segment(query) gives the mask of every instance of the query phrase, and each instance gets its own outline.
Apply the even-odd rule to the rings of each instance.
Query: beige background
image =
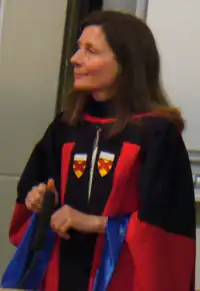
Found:
[[[67,0],[5,0],[5,6],[1,45],[0,46],[0,145],[0,238],[0,276],[7,264],[13,250],[8,240],[8,227],[16,195],[16,183],[35,142],[40,138],[48,124],[52,119],[54,115],[56,101],[61,54],[66,10],[67,4]]]

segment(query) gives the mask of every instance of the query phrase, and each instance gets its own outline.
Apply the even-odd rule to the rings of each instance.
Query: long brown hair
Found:
[[[83,21],[82,30],[87,26],[96,25],[100,26],[105,34],[107,41],[112,49],[120,66],[121,70],[118,80],[118,89],[114,100],[116,108],[116,120],[111,131],[111,135],[119,133],[129,121],[132,114],[137,114],[155,111],[163,113],[172,119],[175,119],[171,117],[175,115],[180,127],[184,126],[179,112],[172,108],[162,88],[160,80],[160,59],[155,40],[151,31],[147,25],[141,20],[131,15],[112,11],[98,11],[91,14]],[[76,124],[82,114],[88,94],[88,92],[79,92],[73,91],[68,97],[65,116],[70,124]]]

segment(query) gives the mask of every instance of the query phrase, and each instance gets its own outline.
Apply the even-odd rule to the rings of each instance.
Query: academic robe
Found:
[[[18,196],[10,228],[10,240],[16,246],[20,244],[32,216],[24,204],[25,198],[30,188],[53,177],[60,196],[59,206],[67,204],[79,210],[89,214],[103,215],[109,217],[106,235],[92,235],[72,231],[71,239],[67,241],[56,236],[51,255],[47,265],[41,287],[44,291],[105,291],[194,291],[195,255],[195,203],[191,170],[187,152],[180,133],[176,125],[165,117],[160,117],[149,114],[133,116],[133,122],[127,125],[121,134],[108,139],[106,134],[114,120],[111,116],[104,114],[104,110],[97,112],[90,108],[84,114],[80,123],[76,126],[66,125],[62,120],[62,114],[57,117],[49,127],[41,140],[36,146],[22,174],[18,187]],[[116,247],[118,254],[111,253]]]

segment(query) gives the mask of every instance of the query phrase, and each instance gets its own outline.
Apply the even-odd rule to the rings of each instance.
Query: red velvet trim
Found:
[[[119,291],[123,290],[130,291],[195,291],[191,289],[194,276],[195,263],[195,241],[193,240],[176,234],[168,233],[161,229],[144,222],[141,222],[137,217],[137,211],[133,215],[129,224],[126,242],[122,250],[117,267],[114,274],[108,289],[108,291]]]
[[[135,270],[134,271],[134,283],[133,287],[130,291],[136,290],[139,291],[190,291],[194,273],[195,263],[195,240],[171,233],[166,232],[158,227],[153,226],[145,222],[138,220],[137,212],[132,216],[127,235],[127,241],[128,247],[134,259]],[[108,289],[112,291],[116,289]]]
[[[57,291],[59,287],[59,267],[58,269],[59,263],[60,245],[60,239],[58,238],[57,237],[56,241],[49,264],[47,269],[44,281],[43,291]]]
[[[57,238],[55,246],[52,255],[46,274],[46,276],[44,282],[44,290],[47,291],[57,291],[59,287],[59,265],[60,245],[60,240],[61,239]],[[67,143],[63,145],[62,151],[62,155],[61,176],[61,205],[64,205],[65,196],[66,184],[67,184],[69,167],[72,151],[74,147],[75,143]]]
[[[113,122],[117,119],[113,118],[102,118],[93,116],[88,114],[84,114],[83,117],[83,119],[92,123],[104,124]],[[150,116],[154,116],[157,114],[153,113],[142,113],[144,114],[132,115],[133,119],[137,119]]]
[[[138,156],[140,149],[138,145],[128,143],[124,143],[122,149],[115,171],[113,181],[113,186],[103,214],[105,216],[113,216],[130,213],[136,211],[138,204],[137,190],[136,185],[137,185],[136,181],[138,176],[139,167]],[[89,287],[89,291],[92,291],[96,272],[99,266],[102,254],[104,243],[104,235],[99,235],[95,251]],[[113,291],[120,291],[125,289],[113,289]],[[126,179],[126,177],[131,177],[131,179]],[[124,191],[126,188],[126,193]],[[126,199],[124,198],[126,194]]]
[[[179,235],[168,233],[162,229],[140,221],[137,216],[137,209],[139,208],[137,182],[139,169],[140,167],[138,158],[139,147],[128,143],[124,143],[121,154],[116,167],[113,183],[113,187],[103,215],[107,216],[118,215],[127,213],[134,213],[131,218],[129,225],[125,243],[120,256],[118,264],[108,289],[108,291],[121,291],[123,290],[130,291],[190,291],[194,276],[195,264],[195,240]],[[97,242],[91,274],[89,287],[89,291],[92,291],[96,272],[99,266],[104,244],[104,236],[100,235]],[[126,177],[130,177],[128,180]]]
[[[68,178],[69,167],[72,151],[75,145],[75,143],[67,143],[63,145],[62,152],[62,160],[61,177],[61,204],[64,205],[65,195],[66,186]]]
[[[134,259],[131,254],[127,243],[125,243],[121,251],[121,255],[118,262],[117,267],[114,273],[108,289],[107,291],[138,291],[138,290],[134,288],[134,281],[135,279],[134,274],[135,270],[134,263]]]
[[[104,124],[113,122],[116,120],[113,118],[103,118],[92,116],[88,114],[84,114],[83,117],[83,119],[92,123]]]
[[[111,216],[120,215],[125,213],[129,213],[135,211],[138,204],[137,196],[135,193],[137,189],[133,189],[134,185],[133,180],[134,182],[134,176],[137,175],[138,169],[138,156],[140,149],[138,145],[125,142],[122,147],[121,153],[117,163],[114,175],[113,182],[113,187],[103,213],[104,216]],[[129,193],[126,193],[126,199],[124,199],[125,194],[123,190],[127,189]],[[127,177],[131,177],[128,180]]]
[[[26,231],[32,212],[29,211],[25,205],[26,204],[22,204],[16,203],[13,214],[12,219],[10,225],[9,234],[9,238],[12,244],[16,246],[18,246]]]

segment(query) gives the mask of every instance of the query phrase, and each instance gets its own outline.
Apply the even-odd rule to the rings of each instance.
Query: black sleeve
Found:
[[[31,189],[32,187],[37,185],[40,183],[46,183],[49,178],[55,179],[56,187],[59,187],[59,162],[60,158],[58,150],[56,146],[56,132],[58,127],[61,121],[61,115],[60,113],[50,125],[42,138],[36,145],[33,150],[31,155],[23,171],[18,184],[17,191],[18,195],[17,196],[17,203],[24,203],[25,198],[27,194]]]
[[[142,163],[141,167],[140,186],[140,202],[139,219],[150,224],[161,228],[168,232],[183,235],[191,238],[195,238],[196,227],[195,218],[195,201],[192,174],[188,154],[180,132],[178,130],[175,125],[168,121],[157,118],[147,121],[147,125],[144,132],[144,141],[141,154],[141,159]]]

